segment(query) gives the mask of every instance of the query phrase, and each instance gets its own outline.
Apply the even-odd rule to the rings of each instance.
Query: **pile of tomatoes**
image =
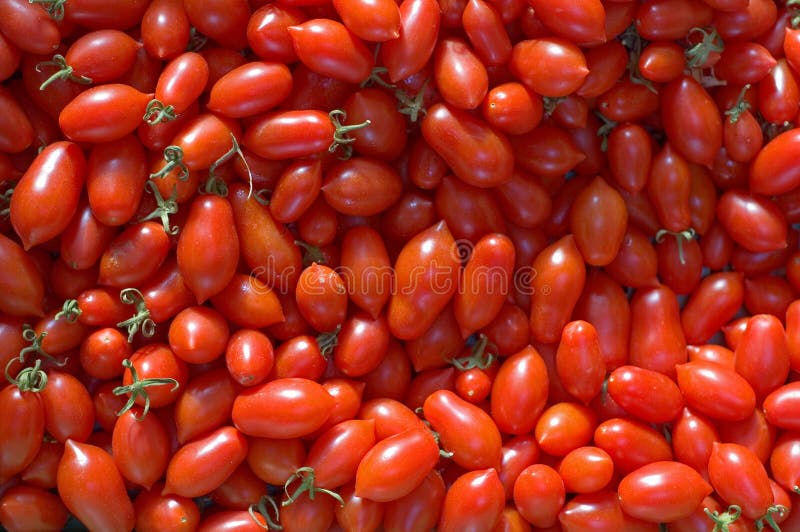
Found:
[[[800,3],[792,0],[0,0],[0,433],[0,528],[10,531],[87,530],[482,531],[699,531],[800,530],[800,46]]]

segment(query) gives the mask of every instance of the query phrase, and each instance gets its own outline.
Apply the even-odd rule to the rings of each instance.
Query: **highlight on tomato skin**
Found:
[[[797,502],[800,412],[800,228],[798,150],[800,146],[800,6],[772,0],[283,0],[3,0],[0,5],[0,508],[2,530],[326,530],[729,530],[800,530]]]

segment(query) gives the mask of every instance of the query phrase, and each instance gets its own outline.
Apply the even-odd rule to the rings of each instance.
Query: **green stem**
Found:
[[[337,149],[342,148],[343,154],[339,159],[349,159],[352,155],[352,144],[355,140],[347,134],[351,131],[356,130],[370,125],[371,121],[367,120],[359,124],[347,125],[343,125],[342,121],[346,120],[346,112],[340,109],[335,109],[329,112],[329,118],[334,126],[335,130],[333,136],[333,140],[328,149],[329,153],[334,153]]]
[[[156,99],[152,99],[148,104],[143,115],[143,120],[150,125],[154,125],[163,122],[174,120],[176,116],[173,105],[166,105],[162,102]]]
[[[46,66],[52,66],[59,69],[40,85],[40,90],[44,90],[48,85],[57,80],[69,80],[81,84],[92,84],[92,79],[85,76],[75,76],[73,67],[67,65],[65,58],[59,54],[55,54],[51,61],[44,61],[37,64],[35,68],[37,72],[41,72],[41,67]]]
[[[143,337],[150,337],[154,335],[155,331],[155,324],[150,316],[150,312],[146,305],[144,298],[140,291],[134,288],[125,288],[120,293],[120,299],[122,303],[135,305],[136,313],[130,318],[124,321],[117,323],[117,327],[126,329],[128,333],[128,342],[132,342],[134,335],[141,330]]]
[[[258,503],[251,504],[248,508],[248,512],[250,516],[257,525],[266,530],[283,530],[282,526],[278,524],[279,518],[279,508],[274,498],[268,495],[265,495],[260,498]],[[273,521],[267,506],[268,502],[275,515],[275,520]],[[256,515],[256,514],[261,515],[264,519],[266,526],[260,522]]]
[[[747,91],[751,88],[751,84],[745,84],[742,88],[738,96],[736,103],[730,108],[725,111],[724,115],[729,117],[730,124],[735,124],[739,119],[742,113],[743,113],[751,107],[749,103],[745,98]]]
[[[48,380],[47,374],[41,368],[41,360],[37,359],[33,367],[24,368],[19,373],[16,378],[11,378],[8,372],[10,363],[17,359],[12,359],[6,366],[6,378],[12,385],[16,385],[20,391],[40,392],[45,388]]]
[[[696,234],[693,228],[688,229],[683,231],[675,232],[664,229],[658,231],[655,236],[655,242],[660,243],[663,241],[665,236],[670,235],[675,237],[678,248],[678,254],[680,262],[684,266],[686,263],[683,248],[683,244],[684,240],[692,240]]]
[[[711,519],[714,524],[714,526],[711,532],[729,532],[729,525],[738,520],[741,514],[741,507],[737,505],[730,505],[726,512],[720,513],[717,511],[712,512],[707,508],[704,509],[705,514]]]
[[[698,68],[705,64],[712,53],[722,52],[724,49],[724,44],[721,37],[715,28],[708,29],[693,27],[687,34],[687,38],[695,34],[701,35],[701,40],[687,49],[685,53],[688,68]]]
[[[420,114],[425,115],[426,111],[424,104],[424,99],[428,83],[427,79],[418,92],[411,98],[404,90],[398,89],[393,92],[398,101],[398,112],[408,116],[412,124],[417,122]]]
[[[321,333],[316,337],[316,341],[320,350],[322,356],[327,359],[330,354],[338,343],[338,334],[341,329],[341,325],[337,325],[337,327],[332,331]]]
[[[157,204],[156,208],[150,213],[138,221],[145,221],[158,218],[160,219],[165,232],[173,236],[179,232],[179,227],[170,225],[169,216],[178,213],[178,206],[176,201],[177,195],[177,189],[175,186],[169,199],[164,199],[155,183],[151,180],[148,180],[145,185],[147,189],[152,192]]]
[[[62,306],[62,310],[58,312],[55,316],[56,320],[64,318],[68,322],[73,323],[77,321],[78,317],[82,314],[82,310],[79,308],[78,301],[74,299],[70,299],[65,301]]]
[[[314,500],[316,493],[319,492],[329,495],[338,501],[343,508],[344,502],[340,495],[334,491],[323,488],[315,487],[315,479],[314,470],[310,467],[300,467],[289,478],[284,485],[284,489],[287,499],[282,502],[282,506],[287,506],[293,503],[302,493],[307,492],[309,500]],[[289,485],[295,480],[300,480],[300,484],[290,496],[289,492]]]
[[[179,146],[171,145],[164,148],[163,157],[167,164],[165,164],[158,172],[152,173],[148,176],[152,179],[157,178],[163,178],[171,172],[172,172],[174,168],[179,167],[181,171],[178,177],[179,181],[187,181],[190,172],[183,161],[183,149]]]
[[[0,194],[0,218],[4,218],[9,216],[10,212],[10,203],[14,188],[7,189],[4,193]]]
[[[302,261],[304,268],[309,266],[314,263],[321,264],[325,264],[326,260],[322,250],[318,247],[299,240],[295,240],[294,243],[298,246],[303,249],[303,257]]]
[[[135,418],[141,420],[146,416],[150,408],[150,399],[147,391],[147,387],[165,385],[172,385],[171,391],[177,390],[179,386],[179,382],[172,378],[154,378],[140,379],[137,370],[129,359],[125,359],[122,363],[123,367],[130,370],[131,373],[132,383],[128,385],[115,387],[111,392],[115,395],[119,395],[130,394],[127,402],[117,414],[119,416],[131,409],[134,405],[137,398],[141,396],[144,401],[142,415]]]
[[[759,531],[763,530],[765,523],[775,532],[781,532],[781,529],[774,519],[775,515],[783,516],[789,509],[782,505],[774,505],[767,509],[767,513],[756,521],[756,530]]]
[[[483,370],[487,369],[495,361],[496,356],[487,349],[487,347],[494,347],[488,342],[488,337],[484,334],[480,334],[476,343],[472,346],[470,356],[451,359],[449,362],[454,366],[461,371],[466,371],[470,369],[477,368]]]
[[[64,19],[64,5],[67,0],[27,0],[31,4],[38,4],[42,6],[57,23]]]

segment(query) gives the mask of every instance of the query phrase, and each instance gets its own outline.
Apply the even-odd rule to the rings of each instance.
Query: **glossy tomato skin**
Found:
[[[359,462],[375,443],[374,420],[349,419],[332,426],[318,437],[309,449],[305,464],[314,470],[315,480],[315,485],[322,488],[333,489],[344,485],[354,479]]]
[[[200,512],[193,500],[176,495],[160,495],[163,488],[163,483],[156,483],[151,490],[142,490],[134,500],[134,507],[136,514],[136,530],[144,532],[153,532],[166,529],[180,531],[196,529],[200,521]]]
[[[0,269],[3,273],[0,277],[0,288],[5,296],[0,301],[0,309],[4,313],[14,316],[44,316],[43,310],[45,291],[44,278],[35,261],[17,242],[4,235],[0,235]]]
[[[216,81],[212,87],[207,105],[209,109],[225,116],[237,118],[255,115],[269,110],[277,106],[288,96],[292,89],[292,79],[290,70],[284,64],[253,61],[232,70]],[[269,92],[261,90],[264,85],[270,86]]]
[[[722,143],[722,123],[718,109],[704,88],[695,80],[688,76],[682,76],[665,87],[661,95],[662,115],[665,131],[670,141],[688,160],[701,164],[711,164]],[[695,111],[690,117],[683,117],[676,110],[690,104]]]
[[[372,447],[362,459],[356,472],[355,491],[356,495],[380,502],[386,502],[398,499],[409,494],[423,482],[438,461],[439,448],[432,434],[427,428],[421,427],[407,430],[381,440]]]
[[[92,400],[86,388],[78,378],[66,372],[51,370],[48,374],[48,380],[47,385],[41,393],[42,402],[45,412],[45,427],[48,433],[60,442],[64,442],[68,439],[83,442],[88,439],[94,428],[95,416]]]
[[[508,434],[524,434],[533,430],[537,419],[545,407],[549,389],[549,382],[547,368],[541,355],[532,346],[528,345],[518,352],[505,359],[501,365],[495,378],[491,394],[491,415],[501,432]]]
[[[729,504],[735,504],[740,507],[744,516],[753,519],[759,519],[765,515],[774,502],[774,496],[769,483],[769,478],[763,464],[754,453],[742,445],[731,443],[717,443],[713,444],[711,456],[709,460],[709,477],[711,484],[723,500]],[[731,482],[735,477],[739,482]]]
[[[749,184],[752,192],[765,195],[781,194],[793,189],[800,183],[800,173],[791,163],[791,153],[795,153],[796,148],[800,141],[800,133],[795,128],[780,134],[765,144],[762,150],[755,156],[750,167],[749,178]]]
[[[141,38],[144,49],[152,56],[162,60],[172,59],[184,52],[188,44],[190,36],[190,23],[185,11],[181,0],[155,0],[149,4],[141,19]]]
[[[16,474],[22,472],[35,458],[41,446],[45,428],[45,412],[41,397],[34,391],[21,391],[16,385],[10,385],[0,390],[0,408],[3,414],[0,418],[0,433],[2,437],[2,452],[0,452],[0,481],[4,484]]]
[[[628,221],[628,214],[623,197],[602,178],[598,176],[593,180],[576,197],[570,212],[570,228],[575,238],[576,244],[587,264],[595,266],[604,266],[610,263],[615,258],[623,240]]]
[[[246,437],[234,428],[229,426],[223,426],[182,446],[170,459],[166,471],[166,482],[162,494],[175,494],[187,497],[198,497],[209,493],[221,485],[246,458],[248,445]]]
[[[88,89],[70,102],[59,114],[59,125],[66,136],[76,142],[109,142],[117,140],[134,131],[142,120],[146,106],[152,95],[146,94],[128,85],[109,83]]]
[[[20,179],[11,198],[10,211],[11,223],[26,249],[46,241],[60,234],[66,227],[77,209],[81,191],[86,178],[86,158],[78,145],[67,141],[59,141],[49,145],[39,153]],[[59,205],[57,208],[42,212],[43,206]]]
[[[351,83],[360,83],[368,77],[374,64],[373,56],[362,40],[351,33],[344,24],[330,19],[312,19],[288,28],[298,58],[312,70],[323,75]]]
[[[706,342],[726,323],[733,317],[742,305],[744,297],[744,275],[739,272],[715,272],[703,278],[698,286],[693,292],[681,311],[681,320],[687,343],[692,344],[701,344]]]
[[[419,337],[430,327],[456,291],[460,261],[455,241],[445,222],[441,221],[417,235],[405,244],[395,263],[395,288],[389,301],[387,316],[390,330],[394,336],[400,339],[411,340]]]
[[[717,218],[734,241],[746,249],[754,252],[773,251],[785,248],[787,244],[787,224],[783,214],[774,202],[764,196],[753,194],[743,190],[733,189],[722,194],[717,204]]]
[[[595,445],[610,455],[617,471],[627,474],[647,464],[654,462],[672,460],[673,456],[671,448],[663,435],[645,423],[633,420],[621,418],[612,418],[603,422],[595,428],[594,439]]]
[[[674,420],[680,413],[683,408],[683,400],[680,390],[673,380],[661,373],[631,365],[617,367],[609,376],[607,386],[609,395],[624,409],[643,421],[654,423],[662,423]]]
[[[444,500],[437,530],[452,532],[466,530],[472,527],[477,530],[490,530],[498,520],[505,505],[504,489],[494,468],[482,470],[475,470],[465,473],[456,479],[448,490]]]
[[[475,245],[463,271],[460,288],[455,295],[453,307],[456,320],[462,330],[472,332],[489,325],[501,310],[511,286],[516,253],[513,242],[506,235],[493,233],[482,237]]]
[[[453,453],[453,461],[468,470],[481,469],[488,467],[499,468],[501,460],[501,440],[500,433],[491,417],[478,407],[466,402],[450,390],[439,390],[428,396],[423,406],[423,414],[440,437],[440,442],[444,449]]]
[[[513,48],[509,66],[511,73],[531,90],[542,96],[551,97],[559,97],[566,96],[580,88],[589,73],[584,55],[576,45],[568,40],[558,37],[543,37],[538,39],[523,40],[516,43]]]
[[[192,204],[187,220],[179,236],[176,250],[178,265],[185,282],[201,303],[222,291],[232,279],[238,265],[239,253],[239,241],[235,226],[232,207],[227,199],[214,195],[199,196]]]
[[[621,481],[618,489],[621,507],[627,514],[649,522],[668,522],[684,518],[691,514],[704,498],[712,493],[713,488],[693,469],[681,462],[656,462],[643,466],[625,476]]]
[[[96,218],[106,226],[119,226],[131,220],[135,213],[142,196],[147,178],[147,162],[145,150],[138,138],[130,135],[112,142],[94,145],[89,153],[87,164],[86,186],[90,206]]]
[[[791,430],[796,430],[800,425],[800,420],[798,420],[795,407],[800,399],[800,385],[796,382],[790,382],[772,391],[764,400],[763,409],[768,421],[775,426]]]
[[[540,252],[533,261],[532,270],[535,274],[531,287],[532,293],[530,320],[532,336],[536,341],[547,343],[559,341],[563,327],[567,324],[585,284],[586,267],[575,241],[574,236],[570,234],[561,238]]]
[[[744,419],[750,415],[755,407],[756,398],[755,393],[747,381],[733,369],[713,362],[696,360],[676,366],[678,384],[687,405],[715,419],[735,421]]]
[[[162,421],[155,415],[149,415],[142,417],[142,410],[137,407],[122,413],[115,424],[112,434],[112,456],[120,472],[125,479],[148,490],[162,477],[166,470],[171,452],[169,435]]]
[[[42,489],[28,485],[19,485],[9,488],[0,498],[0,522],[9,530],[32,530],[54,532],[61,530],[65,527],[69,516],[66,508],[57,495]]]
[[[657,371],[671,377],[675,376],[675,365],[687,361],[686,341],[681,325],[680,311],[676,294],[667,286],[662,285],[655,288],[637,290],[631,301],[631,333],[629,347],[630,363],[649,370]]]
[[[525,468],[520,474],[514,484],[513,498],[515,505],[527,522],[535,526],[544,528],[554,526],[557,522],[558,513],[563,506],[565,499],[565,489],[563,481],[556,470],[546,464],[534,464]]]
[[[307,379],[295,378],[279,378],[242,391],[236,398],[231,415],[234,423],[243,433],[252,436],[271,438],[290,438],[304,436],[318,429],[327,420],[334,406],[334,400],[319,383]]]
[[[247,45],[246,28],[251,12],[249,4],[246,0],[223,1],[219,0],[206,1],[190,0],[184,0],[184,8],[191,24],[202,34],[206,35],[224,47],[234,50],[244,49]]]
[[[130,225],[114,237],[100,258],[100,270],[98,278],[98,284],[120,288],[139,286],[156,272],[162,264],[170,250],[170,240],[161,223],[150,221]]]
[[[502,184],[511,179],[513,168],[513,156],[511,146],[505,135],[495,130],[480,118],[474,116],[463,110],[455,108],[443,103],[437,103],[430,107],[422,120],[421,131],[428,144],[444,159],[455,175],[468,184],[479,187],[490,187]]]
[[[399,37],[382,44],[379,56],[381,61],[387,68],[387,73],[391,82],[395,83],[421,71],[433,54],[441,21],[441,13],[438,3],[432,0],[405,0],[399,5],[400,15]]]
[[[90,529],[103,530],[129,531],[133,528],[135,520],[133,505],[126,492],[124,482],[110,454],[101,448],[93,445],[67,440],[65,444],[65,450],[58,467],[57,480],[59,494],[66,507],[85,525]]]

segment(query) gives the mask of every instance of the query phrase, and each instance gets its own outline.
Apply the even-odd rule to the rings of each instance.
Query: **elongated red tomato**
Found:
[[[598,0],[582,0],[576,3],[564,2],[550,2],[543,0],[531,0],[529,3],[536,12],[536,16],[545,26],[556,34],[580,45],[586,46],[595,45],[605,42],[606,38],[605,27],[605,10],[603,4]]]
[[[2,445],[0,452],[0,481],[5,483],[15,475],[21,472],[33,462],[42,444],[45,426],[45,414],[43,404],[38,393],[31,390],[22,391],[15,385],[10,385],[0,390],[0,414],[0,441]]]
[[[235,226],[232,208],[227,199],[214,195],[199,196],[192,204],[188,218],[178,239],[177,254],[178,265],[185,282],[195,295],[200,304],[223,290],[231,281],[238,265],[239,257],[239,242]]]
[[[367,452],[359,464],[356,472],[355,495],[379,502],[386,502],[398,499],[409,494],[422,484],[433,469],[439,459],[439,447],[429,429],[422,427],[407,430],[381,440]]]
[[[77,142],[111,142],[133,132],[140,124],[148,102],[152,99],[152,94],[146,94],[128,85],[111,83],[87,89],[68,103],[59,116],[59,125],[66,136]]]
[[[661,94],[662,116],[665,131],[670,142],[690,161],[707,165],[713,162],[722,143],[722,123],[718,109],[704,88],[691,76],[682,76],[665,87]],[[688,106],[694,110],[690,115],[684,115],[677,111]]]
[[[441,18],[441,13],[438,2],[431,0],[403,0],[399,7],[400,13],[400,26],[398,38],[390,40],[382,44],[380,51],[380,57],[382,64],[386,66],[390,82],[395,83],[421,71],[432,55],[437,39]]]
[[[747,381],[732,368],[717,363],[700,360],[696,360],[676,366],[678,385],[688,406],[715,419],[734,421],[745,419],[752,413],[755,407],[756,399],[754,391]]]
[[[596,177],[577,196],[570,211],[570,228],[574,236],[576,244],[587,264],[598,266],[605,266],[613,261],[622,243],[628,222],[628,214],[623,197],[601,177]]]
[[[390,329],[393,335],[400,339],[411,340],[419,337],[430,327],[455,293],[460,266],[460,261],[456,244],[445,222],[442,221],[422,232],[405,244],[395,263],[395,285],[389,304],[387,316]]]
[[[751,251],[757,252],[778,250],[787,247],[787,224],[783,214],[776,204],[767,197],[750,193],[744,190],[734,189],[725,192],[719,199],[717,206],[717,215],[718,219],[727,232],[736,243]]]
[[[741,508],[742,515],[752,519],[759,519],[765,516],[768,510],[774,504],[774,497],[766,470],[756,454],[746,447],[733,443],[724,443],[714,442],[709,462],[709,480],[721,499],[730,504],[735,504]]]
[[[0,300],[0,311],[15,316],[44,316],[43,311],[45,288],[44,279],[41,271],[32,257],[16,242],[4,235],[0,235],[0,286],[3,296]]]
[[[488,467],[499,468],[501,461],[501,437],[496,425],[489,415],[478,407],[465,401],[449,390],[439,390],[428,396],[423,406],[423,414],[440,437],[440,443],[445,450],[453,453],[452,458],[454,462],[468,470],[481,469]]]
[[[236,427],[246,435],[267,438],[279,438],[286,439],[308,435],[318,429],[329,418],[334,406],[334,400],[319,383],[307,379],[295,378],[280,378],[242,391],[235,399],[231,416]]]
[[[791,154],[795,153],[800,145],[800,132],[795,128],[780,134],[765,144],[764,148],[755,156],[750,167],[749,178],[750,190],[755,193],[766,195],[782,194],[797,187],[800,183],[800,170],[792,162],[793,160]]]
[[[429,146],[444,159],[455,175],[470,185],[481,187],[491,187],[505,183],[511,179],[514,161],[511,146],[505,135],[495,130],[481,119],[466,112],[438,102],[430,107],[422,121],[421,128],[422,134]]]
[[[357,306],[368,312],[375,319],[391,295],[391,285],[394,274],[385,244],[379,232],[368,226],[357,226],[350,229],[343,235],[340,250],[340,275],[345,283],[350,300]]]
[[[490,530],[498,520],[505,504],[505,498],[502,484],[495,468],[476,470],[465,473],[456,479],[446,493],[437,530],[444,532],[456,532],[466,530],[473,526],[477,530]]]
[[[340,22],[329,19],[312,19],[288,28],[294,47],[299,59],[314,72],[336,79],[351,83],[359,83],[367,79],[374,64],[373,56],[362,40],[355,36]]]
[[[15,187],[10,204],[10,215],[11,223],[26,249],[46,241],[58,235],[66,228],[77,209],[81,191],[86,178],[86,158],[78,145],[67,141],[59,141],[49,145],[37,155]],[[43,216],[41,208],[46,205],[58,205],[58,208],[48,209]]]
[[[490,400],[491,408],[491,415],[501,432],[509,434],[526,434],[534,429],[537,419],[545,407],[549,390],[549,380],[546,364],[537,350],[529,345],[518,352],[505,359],[500,367],[493,383]]]
[[[669,287],[662,285],[655,288],[637,290],[631,300],[631,333],[629,347],[630,363],[637,366],[662,373],[674,378],[676,365],[687,361],[686,340],[682,329],[680,312],[677,296]]]
[[[459,289],[455,295],[453,308],[456,320],[463,333],[476,331],[488,325],[499,313],[504,303],[511,285],[516,253],[513,242],[503,234],[490,234],[481,238],[476,244],[462,273]]]
[[[644,421],[654,423],[662,423],[674,420],[680,413],[683,408],[683,398],[680,390],[673,380],[661,373],[630,365],[617,367],[610,375],[607,386],[609,395],[621,406],[627,411]]]
[[[584,55],[576,45],[566,39],[555,37],[541,37],[543,38],[519,41],[514,45],[509,66],[511,73],[531,90],[542,96],[555,98],[569,95],[581,87],[589,72]]]
[[[161,494],[175,494],[187,497],[198,497],[209,493],[220,486],[247,457],[248,441],[235,427],[223,426],[202,437],[193,440],[177,450],[170,460],[166,472],[166,483]]]
[[[67,508],[85,525],[90,529],[114,531],[129,531],[133,528],[135,520],[133,505],[126,492],[124,482],[110,454],[101,448],[93,445],[66,440],[64,453],[58,465],[57,480],[58,493]],[[98,504],[98,501],[105,501],[105,504]]]
[[[689,516],[714,489],[694,469],[682,463],[669,461],[663,461],[648,464],[630,473],[623,478],[618,488],[621,507],[628,515],[650,522],[669,522]]]
[[[226,116],[236,118],[250,116],[270,110],[282,102],[290,94],[292,87],[292,77],[288,67],[280,63],[253,61],[232,70],[216,81],[212,87],[207,105],[208,109]],[[265,86],[269,86],[270,90],[264,90]]]
[[[40,5],[30,3],[26,0],[11,0],[0,5],[0,30],[15,46],[28,53],[40,55],[50,55],[57,49],[61,41],[61,34],[57,24]]]
[[[575,243],[575,238],[571,234],[561,238],[540,252],[533,262],[532,271],[534,275],[531,288],[532,292],[530,316],[531,331],[534,339],[544,343],[553,343],[559,340],[563,328],[569,320],[575,305],[584,287],[586,272],[585,264]]]

